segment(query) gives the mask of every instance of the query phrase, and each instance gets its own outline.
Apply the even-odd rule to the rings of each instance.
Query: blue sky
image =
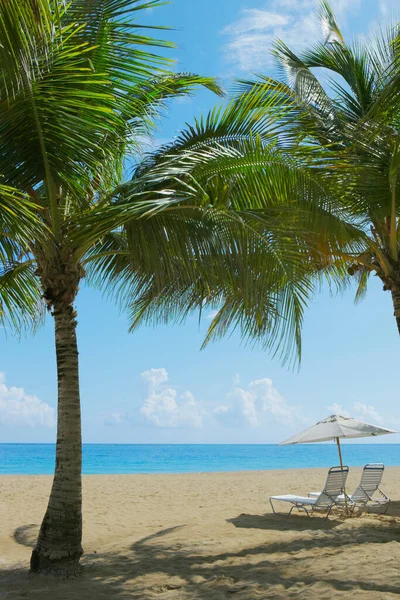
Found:
[[[199,351],[208,322],[207,315],[200,327],[195,316],[179,327],[142,328],[133,334],[128,334],[128,321],[114,305],[83,285],[78,300],[78,333],[80,352],[84,442],[163,443],[275,443],[333,412],[341,411],[374,423],[400,429],[399,344],[390,297],[374,278],[366,299],[358,307],[353,304],[354,289],[333,298],[325,291],[318,295],[307,311],[304,328],[302,365],[298,372],[288,371],[259,348],[244,347],[235,335]],[[274,74],[269,52],[270,43],[277,35],[295,49],[321,35],[312,0],[203,0],[202,5],[184,0],[176,0],[173,4],[148,11],[145,21],[176,28],[167,36],[179,45],[171,54],[178,62],[178,70],[218,76],[228,90],[234,76],[245,77],[253,72]],[[0,331],[0,442],[50,442],[55,440],[56,379],[52,320],[49,316],[44,328],[33,337],[17,339]],[[332,0],[346,37],[366,36],[379,23],[384,25],[394,12],[397,0]],[[155,134],[155,144],[171,139],[194,116],[206,112],[218,100],[208,92],[200,92],[192,99],[179,100],[173,104]],[[400,442],[400,436],[392,435],[378,441]]]

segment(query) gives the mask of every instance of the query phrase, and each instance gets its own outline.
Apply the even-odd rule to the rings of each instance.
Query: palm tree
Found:
[[[400,333],[400,126],[400,40],[398,26],[392,27],[371,40],[346,43],[336,19],[327,1],[322,0],[319,10],[325,41],[306,49],[298,56],[280,40],[276,43],[273,50],[282,76],[276,80],[262,75],[255,81],[242,81],[238,83],[238,93],[261,98],[256,107],[261,120],[274,122],[281,148],[294,158],[301,156],[316,173],[329,199],[329,207],[339,218],[352,223],[357,243],[345,248],[320,248],[323,265],[318,270],[338,273],[337,269],[357,279],[356,300],[365,294],[369,275],[378,276],[383,284],[383,289],[391,293],[397,327]],[[322,80],[316,76],[323,69]]]
[[[117,201],[130,202],[147,220],[131,220],[124,230],[125,242],[137,254],[131,269],[131,254],[126,251],[111,255],[111,249],[122,243],[107,235],[101,240],[108,254],[97,253],[95,283],[117,290],[121,301],[128,305],[133,329],[142,323],[181,321],[195,311],[217,309],[202,346],[236,329],[247,342],[259,341],[264,348],[280,355],[281,362],[298,362],[301,355],[301,326],[306,305],[324,276],[340,286],[347,273],[345,266],[339,261],[332,262],[329,257],[360,252],[364,242],[364,234],[342,210],[332,204],[331,191],[324,174],[311,160],[315,152],[295,152],[282,135],[282,124],[288,112],[279,95],[272,93],[268,85],[255,85],[235,96],[225,107],[215,108],[184,130],[174,141],[159,148],[139,164],[132,178],[116,190]],[[169,244],[168,253],[143,254],[144,240],[151,240],[156,245]],[[186,258],[182,264],[181,218],[185,224]],[[178,240],[178,247],[170,249],[172,240]]]
[[[85,262],[94,257],[93,250],[105,234],[122,227],[131,216],[128,206],[112,204],[112,190],[120,183],[125,157],[139,149],[142,136],[149,134],[162,106],[168,98],[188,93],[200,84],[219,94],[219,89],[213,80],[188,74],[173,74],[169,69],[171,61],[151,52],[151,47],[166,48],[172,44],[145,36],[143,28],[135,23],[136,15],[161,4],[160,0],[75,0],[67,5],[63,1],[31,0],[23,4],[18,0],[11,0],[0,5],[0,35],[2,46],[0,58],[0,172],[3,178],[0,188],[0,315],[17,325],[33,316],[40,318],[41,295],[54,319],[58,382],[58,420],[55,475],[48,506],[31,560],[32,571],[55,568],[74,573],[82,553],[81,478],[81,428],[75,301],[81,279],[85,276]],[[96,214],[94,227],[91,219]]]

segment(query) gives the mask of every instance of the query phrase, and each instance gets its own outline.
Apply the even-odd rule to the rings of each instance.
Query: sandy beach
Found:
[[[177,599],[181,600],[234,598],[248,600],[268,598],[310,600],[345,598],[363,600],[399,598],[400,590],[400,468],[386,468],[382,487],[393,500],[387,517],[368,515],[345,520],[333,516],[327,524],[319,515],[308,519],[305,515],[273,516],[268,501],[269,495],[280,493],[303,493],[320,488],[326,475],[326,469],[171,475],[84,476],[84,563],[87,568],[83,578],[61,582],[45,576],[33,576],[27,573],[27,566],[51,485],[51,476],[0,476],[0,599],[14,600],[26,598],[30,600]],[[349,490],[358,482],[362,470],[353,468],[349,477]]]

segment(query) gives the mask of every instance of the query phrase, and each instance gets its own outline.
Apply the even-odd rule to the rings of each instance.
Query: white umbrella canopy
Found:
[[[344,438],[355,438],[384,435],[384,434],[397,433],[396,431],[384,428],[357,420],[353,418],[339,415],[332,415],[300,433],[295,435],[279,444],[280,445],[321,442],[325,441],[336,440]]]
[[[397,432],[393,430],[380,427],[351,418],[339,415],[332,415],[321,421],[277,445],[284,445],[304,443],[313,443],[333,440],[337,443],[340,465],[343,469],[342,455],[340,445],[340,439],[345,438],[355,438],[384,435]]]

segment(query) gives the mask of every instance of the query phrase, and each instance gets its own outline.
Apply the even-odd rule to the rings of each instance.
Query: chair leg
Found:
[[[280,514],[275,509],[271,498],[269,499],[270,503],[273,513],[273,514],[278,515]],[[294,505],[293,505],[289,512],[287,514],[289,517],[292,511],[295,507]]]
[[[273,513],[273,514],[277,515],[280,513],[277,513],[275,509],[271,498],[269,499],[270,503]],[[300,508],[295,505],[292,505],[292,506],[288,513],[287,512],[287,516],[290,516],[294,508]],[[307,515],[308,513],[306,509]]]
[[[305,506],[300,506],[302,507],[298,507],[299,511],[304,511],[307,515],[307,516],[311,518],[311,515]]]

